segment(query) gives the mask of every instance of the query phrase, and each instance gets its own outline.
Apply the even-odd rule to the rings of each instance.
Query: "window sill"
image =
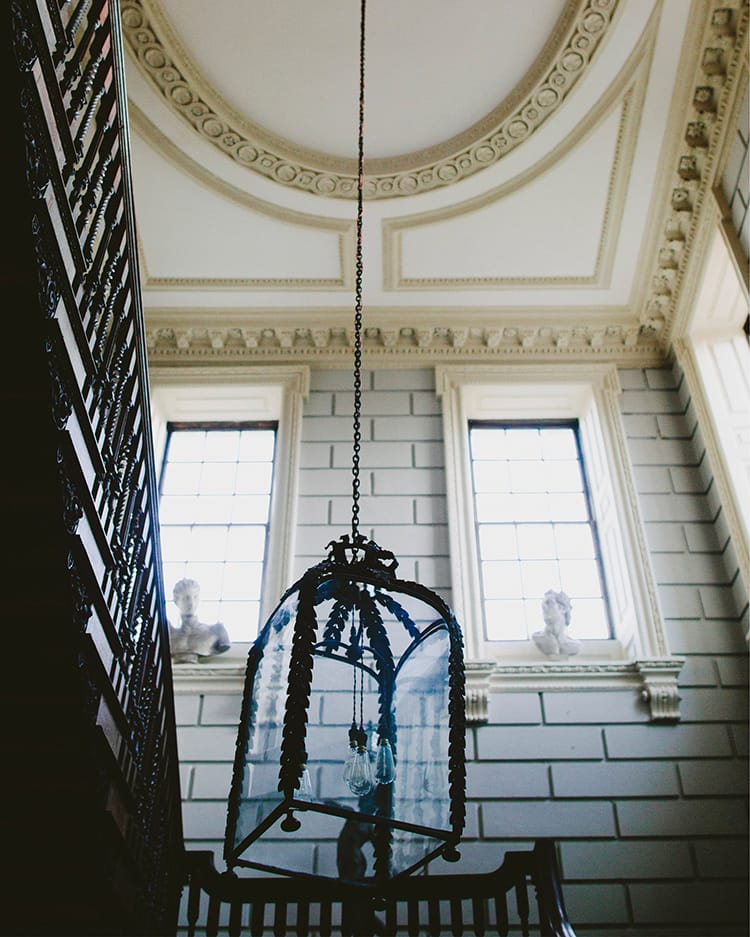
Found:
[[[585,649],[574,657],[553,659],[544,657],[536,648],[525,647],[514,654],[508,653],[494,660],[470,660],[466,662],[466,716],[468,725],[480,725],[487,722],[490,693],[515,692],[538,692],[635,689],[649,705],[650,722],[677,722],[680,717],[677,679],[685,659],[675,657],[628,659],[618,655],[619,641],[586,643],[612,645],[602,653],[594,654],[595,648]],[[521,644],[525,642],[506,642],[510,644]]]
[[[176,694],[223,694],[242,693],[246,672],[247,656],[252,643],[235,642],[226,653],[196,664],[172,663],[173,686]]]
[[[680,717],[677,679],[684,661],[681,657],[628,659],[614,657],[620,651],[619,641],[585,642],[591,645],[609,645],[609,648],[589,647],[573,658],[545,659],[534,647],[513,648],[516,654],[495,660],[466,660],[466,716],[468,725],[480,725],[487,722],[490,693],[508,692],[538,692],[634,689],[649,703],[651,722],[677,722]],[[234,644],[226,654],[204,663],[192,664],[173,664],[173,685],[176,694],[238,694],[243,691],[247,655],[251,644]],[[527,644],[523,642],[501,642],[508,645]]]

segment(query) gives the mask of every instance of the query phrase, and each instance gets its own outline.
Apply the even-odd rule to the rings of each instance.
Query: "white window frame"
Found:
[[[679,719],[677,677],[683,660],[670,656],[644,532],[617,399],[621,392],[615,364],[544,363],[540,364],[450,365],[436,367],[436,389],[442,398],[446,463],[446,480],[454,612],[463,630],[466,647],[469,718],[482,722],[488,691],[582,689],[637,687],[649,703],[652,720]],[[577,419],[594,514],[598,525],[614,631],[613,639],[583,642],[582,650],[572,658],[547,658],[532,641],[491,641],[485,640],[469,444],[469,420]],[[575,612],[570,633],[575,638]]]
[[[161,472],[169,422],[224,421],[274,421],[278,424],[270,509],[269,532],[261,593],[260,624],[266,621],[283,593],[292,583],[294,556],[303,403],[309,393],[310,371],[308,366],[256,365],[252,367],[193,367],[176,369],[168,366],[152,366],[149,370],[152,427],[157,475]],[[175,692],[227,692],[241,686],[249,643],[234,641],[229,651],[208,663],[175,667],[173,672]]]

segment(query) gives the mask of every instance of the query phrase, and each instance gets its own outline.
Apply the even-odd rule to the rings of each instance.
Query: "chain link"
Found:
[[[363,283],[363,261],[362,238],[364,174],[364,108],[365,86],[365,26],[366,0],[361,0],[360,30],[358,138],[358,170],[355,270],[354,360],[353,384],[354,388],[353,422],[352,485],[352,542],[356,559],[359,531],[360,465],[361,440],[361,412],[362,390],[361,368],[362,360],[362,305]]]

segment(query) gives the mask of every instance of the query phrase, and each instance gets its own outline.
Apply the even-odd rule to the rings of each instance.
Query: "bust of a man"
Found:
[[[572,604],[565,592],[550,589],[545,592],[541,605],[543,618],[545,625],[544,630],[533,633],[532,638],[539,649],[547,656],[569,656],[578,653],[580,646],[580,642],[568,636],[566,630],[570,623]]]
[[[173,597],[181,616],[180,626],[176,628],[170,624],[169,629],[171,657],[174,663],[196,663],[204,661],[228,650],[231,644],[227,631],[222,623],[207,624],[200,621],[197,614],[200,591],[199,583],[193,579],[184,578],[178,581],[173,589]]]

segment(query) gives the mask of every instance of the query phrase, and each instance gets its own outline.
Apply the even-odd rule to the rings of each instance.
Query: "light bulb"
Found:
[[[343,778],[348,785],[351,777],[351,773],[354,765],[354,761],[356,753],[356,746],[351,746],[344,763]]]
[[[352,793],[359,797],[363,796],[369,793],[373,786],[372,770],[369,755],[364,747],[358,747],[354,755],[352,767],[347,783]]]
[[[375,778],[378,784],[389,784],[393,782],[396,776],[395,765],[395,760],[389,740],[385,737],[380,737],[377,752],[375,764]]]
[[[307,764],[304,764],[302,772],[299,781],[299,794],[301,798],[309,800],[313,799],[313,790],[311,776]]]

